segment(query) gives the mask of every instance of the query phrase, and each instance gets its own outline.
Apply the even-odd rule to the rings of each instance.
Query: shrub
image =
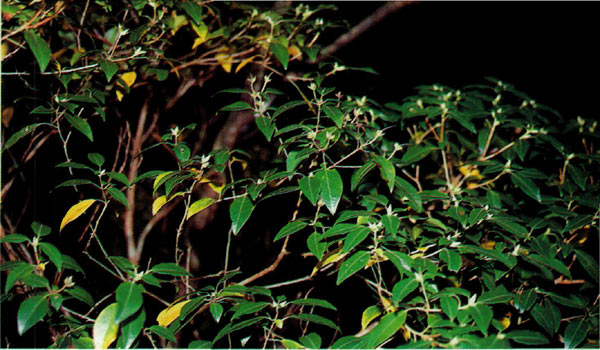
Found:
[[[335,84],[334,74],[356,70],[357,80],[371,69],[348,67],[333,61],[316,65],[320,32],[333,24],[314,15],[330,6],[263,7],[259,5],[157,1],[30,4],[16,1],[3,4],[6,32],[3,38],[3,61],[16,71],[2,73],[12,88],[2,114],[7,135],[3,143],[2,329],[4,346],[106,347],[272,347],[301,348],[451,347],[598,346],[598,255],[594,248],[598,243],[599,188],[596,170],[599,164],[597,122],[581,118],[567,119],[504,82],[493,79],[458,89],[440,85],[418,87],[414,96],[383,104],[366,97],[349,96]],[[33,187],[33,203],[18,195]],[[230,117],[224,122],[208,116],[215,114]],[[45,186],[54,187],[46,199]]]

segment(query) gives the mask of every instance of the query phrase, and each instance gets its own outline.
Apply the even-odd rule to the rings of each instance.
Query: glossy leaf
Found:
[[[412,292],[419,287],[419,282],[413,277],[409,277],[411,278],[406,278],[396,283],[393,288],[392,293],[392,299],[394,303],[399,303],[408,295]]]
[[[440,259],[447,263],[449,271],[458,272],[460,269],[462,265],[462,260],[460,254],[459,255],[456,251],[449,249],[445,249],[440,252]]]
[[[224,309],[222,305],[218,303],[211,303],[209,309],[211,314],[216,322],[219,323],[220,320],[223,313]]]
[[[150,327],[149,326],[149,330],[156,335],[164,339],[168,340],[172,342],[176,342],[177,341],[172,331],[167,328],[164,327],[159,325],[154,325]]]
[[[321,186],[322,182],[320,175],[321,173],[317,172],[314,176],[306,176],[300,179],[298,182],[299,187],[303,194],[313,205],[317,205],[317,204],[321,190]]]
[[[186,220],[189,220],[189,218],[201,211],[209,207],[216,202],[215,201],[214,199],[209,197],[207,197],[196,201],[190,205],[190,206],[187,212]]]
[[[127,199],[124,193],[114,187],[108,187],[107,191],[113,199],[117,201],[124,206],[129,209],[129,204]]]
[[[314,232],[308,237],[307,242],[307,246],[311,253],[319,260],[321,260],[324,253],[327,247],[327,244],[321,242],[321,236],[318,232]]]
[[[128,319],[121,323],[121,335],[118,340],[117,347],[127,349],[131,347],[138,336],[142,330],[146,317],[145,309],[141,308],[138,312]]]
[[[326,206],[331,213],[331,214],[335,214],[343,192],[343,184],[342,179],[340,175],[337,170],[333,169],[323,169],[319,171],[322,177],[322,185],[321,196]]]
[[[86,290],[79,286],[74,286],[74,287],[66,289],[65,291],[71,296],[78,300],[83,302],[89,306],[93,306],[94,302],[93,298],[90,293],[86,291]]]
[[[259,316],[251,319],[246,320],[236,323],[229,323],[223,328],[217,334],[213,340],[213,344],[215,343],[223,337],[231,333],[250,326],[259,322],[265,318],[263,316]]]
[[[7,277],[5,282],[4,289],[5,293],[7,293],[17,281],[24,278],[33,272],[34,268],[33,266],[29,264],[21,261],[18,265],[11,269]]]
[[[26,236],[21,234],[15,233],[13,234],[9,234],[0,239],[0,243],[18,243],[27,242],[31,240]]]
[[[169,275],[172,276],[187,276],[191,274],[182,267],[174,263],[161,263],[152,267],[151,270],[152,271],[156,273]]]
[[[325,105],[322,108],[326,115],[335,123],[337,127],[341,127],[343,123],[343,118],[344,118],[343,114],[340,110],[340,109],[333,106]]]
[[[143,301],[142,292],[144,291],[143,287],[132,282],[122,282],[116,290],[116,294],[117,308],[115,314],[115,322],[119,323],[127,318],[137,312],[142,305]]]
[[[312,349],[320,349],[321,347],[322,342],[321,337],[319,334],[315,333],[309,333],[299,339],[300,343],[307,348]]]
[[[49,243],[45,242],[41,242],[40,241],[39,246],[43,253],[52,261],[59,271],[62,269],[63,264],[63,260],[62,255],[58,249],[53,245]]]
[[[11,137],[7,139],[2,147],[2,151],[4,151],[8,149],[18,142],[18,141],[32,132],[39,126],[42,124],[40,123],[36,123],[25,126],[21,129],[15,133],[11,135]]]
[[[366,163],[354,172],[351,178],[351,191],[355,191],[358,186],[366,176],[376,165],[373,161],[369,161]]]
[[[398,312],[390,313],[383,317],[377,326],[368,334],[367,343],[367,347],[372,349],[376,348],[391,337],[395,335],[405,323],[407,315],[406,311],[402,311]]]
[[[65,117],[70,124],[77,130],[87,137],[90,141],[94,141],[92,130],[88,122],[84,119],[74,115],[69,114],[71,113],[67,113],[66,112]]]
[[[369,324],[376,318],[382,314],[382,309],[377,305],[371,305],[364,310],[361,317],[361,330],[362,330],[366,329]]]
[[[24,37],[30,49],[34,55],[41,71],[44,72],[50,61],[52,53],[48,45],[44,40],[39,34],[32,30],[28,30],[24,32]]]
[[[308,225],[307,224],[307,223],[299,221],[294,221],[285,225],[276,235],[272,241],[276,241],[287,236],[288,236],[301,230]]]
[[[513,330],[505,334],[506,338],[507,338],[515,342],[520,344],[531,345],[541,345],[549,343],[548,339],[542,334],[538,332],[530,330]]]
[[[269,305],[269,303],[265,302],[243,302],[235,307],[234,312],[230,320],[234,320],[240,317],[248,314],[252,314],[256,312],[258,312],[263,309]]]
[[[244,196],[236,199],[231,203],[230,208],[230,216],[232,223],[232,232],[236,235],[248,219],[253,211],[254,207],[251,201],[248,196]]]
[[[274,42],[270,44],[269,49],[277,59],[282,65],[285,70],[287,70],[287,68],[289,60],[289,54],[287,49],[282,45]]]
[[[300,305],[317,306],[329,309],[336,311],[337,309],[334,305],[329,302],[325,300],[313,298],[306,298],[302,299],[298,299],[293,301],[290,301],[291,304]]]
[[[534,289],[529,289],[520,294],[516,294],[514,298],[514,305],[517,309],[521,311],[521,312],[529,310],[533,305],[537,299],[537,295]]]
[[[177,302],[172,304],[168,307],[160,312],[156,319],[159,326],[166,327],[174,321],[179,318],[182,308],[191,300],[183,300],[185,301]]]
[[[440,303],[441,307],[444,312],[449,318],[450,320],[454,320],[458,312],[459,305],[458,302],[455,297],[447,295],[444,295],[440,297]]]
[[[112,303],[103,309],[95,320],[93,327],[93,341],[95,349],[107,349],[113,342],[117,338],[117,334],[119,326],[118,322],[115,322],[115,316],[117,308],[117,303]]]
[[[482,304],[478,304],[467,308],[468,314],[472,317],[476,324],[478,328],[484,335],[488,335],[488,328],[491,320],[493,316],[493,312],[490,306]]]
[[[67,212],[63,218],[61,222],[60,228],[61,232],[64,226],[76,219],[84,213],[96,200],[92,199],[87,199],[89,200],[84,200],[72,206]]]
[[[115,73],[118,71],[118,66],[116,63],[101,58],[97,61],[101,69],[104,73],[108,82],[110,82]]]
[[[537,201],[541,203],[541,199],[540,190],[538,186],[529,178],[513,171],[511,178],[512,182],[518,187],[527,195]]]
[[[290,316],[290,318],[294,318],[309,322],[310,322],[326,326],[335,330],[340,331],[339,327],[333,322],[330,320],[324,317],[314,314],[297,314],[299,315],[294,315]]]
[[[579,319],[572,320],[567,326],[564,333],[564,347],[567,349],[575,348],[585,339],[587,332],[587,324],[583,318],[577,318]]]
[[[20,305],[17,314],[17,329],[19,334],[22,335],[35,324],[40,321],[45,317],[49,310],[48,300],[43,296],[37,295],[24,300]]]
[[[375,162],[378,166],[380,170],[381,175],[383,179],[387,184],[391,194],[393,192],[395,179],[396,175],[395,168],[392,162],[386,158],[382,156],[377,154],[373,154],[372,156]]]
[[[370,257],[369,253],[365,251],[359,251],[344,261],[341,265],[337,276],[336,285],[340,284],[349,277],[356,273],[363,268],[364,268],[369,261]]]

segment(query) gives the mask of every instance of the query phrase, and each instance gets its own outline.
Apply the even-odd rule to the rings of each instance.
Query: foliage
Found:
[[[246,4],[146,1],[117,4],[97,0],[84,2],[3,2],[3,84],[19,84],[24,96],[3,105],[3,262],[2,310],[11,301],[19,307],[2,313],[4,331],[15,318],[18,335],[8,335],[4,342],[33,346],[27,336],[32,328],[47,329],[47,346],[87,348],[173,346],[190,348],[264,346],[295,348],[457,347],[598,346],[598,260],[597,251],[599,204],[597,123],[583,118],[567,119],[504,82],[495,80],[458,89],[439,85],[418,87],[415,96],[384,104],[364,97],[349,96],[335,85],[335,74],[354,69],[335,62],[316,65],[320,32],[333,24],[315,16],[330,6],[263,7]],[[213,97],[218,76],[231,85],[236,74],[247,76],[219,92],[225,106],[201,111],[249,118],[258,133],[247,147],[236,149],[208,146],[213,118],[174,116],[168,113],[192,87],[206,85]],[[17,190],[36,174],[59,172],[52,195],[61,194],[58,218],[41,224],[26,206],[25,225],[19,217]],[[225,243],[215,271],[201,273],[193,264],[193,240],[188,236],[196,218],[213,210],[223,211],[225,225],[212,225],[210,234],[227,239],[210,241],[208,229],[198,232],[201,244]],[[231,268],[234,242],[253,235],[281,250],[272,265],[255,274]],[[285,267],[280,261],[302,255],[304,263],[278,274],[288,280],[264,284],[255,281]],[[43,147],[64,158],[42,169],[26,167]],[[340,318],[342,300],[368,300],[368,306],[351,319]],[[256,220],[263,207],[286,219]],[[178,84],[161,103],[151,100],[172,83]],[[261,260],[257,251],[235,256]]]

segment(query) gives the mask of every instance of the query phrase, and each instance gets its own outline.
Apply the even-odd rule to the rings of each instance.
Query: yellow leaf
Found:
[[[60,227],[61,232],[65,225],[76,219],[86,211],[96,200],[92,199],[87,199],[89,200],[84,200],[72,206],[67,212],[63,218]]]
[[[376,248],[375,254],[371,255],[370,259],[366,266],[366,268],[367,268],[377,263],[378,263],[389,260],[385,255],[383,251],[379,247],[377,250]]]
[[[397,309],[390,300],[384,297],[380,296],[380,299],[384,308],[385,312],[388,313],[397,311]]]
[[[198,37],[195,40],[193,44],[192,49],[194,49],[201,44],[206,41],[206,39],[208,32],[208,28],[203,22],[199,22],[201,23],[197,26],[193,23],[192,22],[192,27],[193,29],[196,33]]]
[[[228,74],[229,72],[230,74],[232,65],[233,59],[228,53],[219,53],[214,56],[217,61]]]
[[[182,309],[190,300],[184,300],[186,301],[179,302],[171,305],[159,313],[156,319],[159,326],[167,327],[170,324],[176,319],[178,318],[180,314]]]
[[[407,328],[403,326],[400,330],[403,337],[405,341],[408,341],[410,338],[410,332]]]
[[[511,323],[510,318],[510,314],[508,314],[508,317],[503,317],[503,318],[499,320],[499,322],[503,327],[503,329],[507,329],[510,325]]]
[[[479,185],[476,183],[472,182],[468,182],[467,185],[467,189],[474,189],[478,188]]]
[[[116,94],[118,101],[122,101],[123,96],[124,96],[122,92],[118,90],[116,90]]]
[[[242,68],[253,60],[257,55],[253,55],[253,56],[247,58],[240,62],[236,68],[235,73],[238,73]]]
[[[136,73],[132,71],[133,72],[127,72],[121,75],[121,77],[120,77],[127,86],[127,87],[131,87],[135,81],[137,76],[137,74]]]
[[[157,187],[157,186],[164,177],[173,173],[173,171],[165,171],[157,176],[154,181],[153,186],[153,190],[156,191]]]
[[[93,342],[95,350],[107,349],[117,337],[118,327],[119,323],[115,322],[115,316],[117,309],[117,303],[112,303],[106,307],[103,311],[101,311],[94,323],[93,328]]]
[[[225,184],[219,185],[215,184],[211,182],[209,182],[209,186],[216,192],[220,194],[225,186]]]
[[[300,57],[301,59],[301,54],[302,54],[300,50],[297,46],[293,45],[292,45],[288,47],[288,52],[290,56],[290,58],[295,58],[297,55],[299,59]]]
[[[319,261],[312,271],[311,276],[315,274],[318,270],[327,265],[333,263],[337,262],[345,256],[345,254],[340,254],[341,248],[337,248],[329,252],[324,255],[321,261]]]
[[[152,215],[154,215],[165,205],[167,201],[166,199],[166,195],[162,195],[157,198],[154,201],[152,205]]]
[[[243,170],[246,170],[248,163],[245,161],[238,158],[234,156],[233,158],[232,156],[232,163],[237,161],[238,162],[242,165]]]
[[[481,244],[481,247],[485,249],[494,249],[494,247],[496,243],[495,241],[488,241]]]
[[[210,180],[209,179],[202,176],[197,176],[196,179],[199,183],[210,183]]]
[[[378,306],[374,305],[373,305],[364,310],[362,314],[361,321],[361,330],[365,330],[370,323],[382,313],[380,308]]]
[[[203,198],[191,204],[188,211],[186,218],[188,221],[190,217],[203,210],[211,206],[215,201],[213,198],[206,197],[208,198]]]
[[[9,51],[9,47],[6,43],[2,43],[1,46],[0,55],[2,60],[7,55]]]

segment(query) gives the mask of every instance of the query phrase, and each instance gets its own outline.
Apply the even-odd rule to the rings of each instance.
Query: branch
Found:
[[[417,2],[418,1],[392,1],[379,8],[372,14],[366,18],[353,28],[347,33],[341,36],[331,44],[324,49],[319,57],[315,61],[316,64],[350,43],[376,24],[382,21],[385,17],[410,4]]]

